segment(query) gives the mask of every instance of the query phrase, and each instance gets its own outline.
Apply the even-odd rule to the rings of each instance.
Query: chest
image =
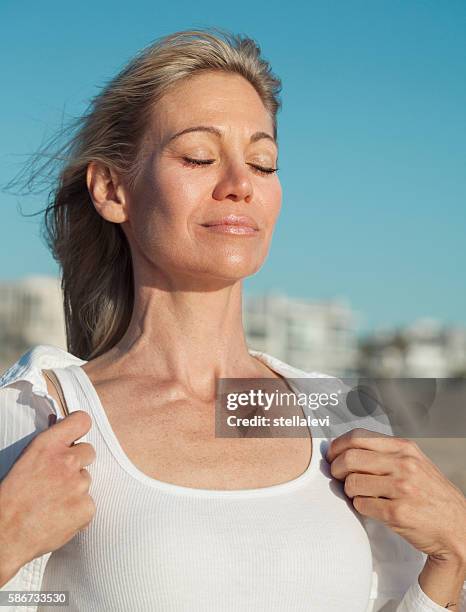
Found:
[[[257,434],[257,430],[238,431],[236,437],[217,437],[215,431],[215,407],[197,402],[181,401],[163,393],[158,396],[144,394],[136,405],[106,385],[95,385],[105,411],[106,417],[125,454],[138,469],[151,478],[186,487],[214,489],[231,489],[258,488],[280,484],[299,477],[309,465],[312,451],[312,441],[307,428],[301,430],[301,437],[284,437],[262,432],[263,437],[249,437]]]

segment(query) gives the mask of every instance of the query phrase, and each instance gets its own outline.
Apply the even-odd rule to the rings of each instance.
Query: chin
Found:
[[[257,258],[257,256],[247,256],[240,254],[233,256],[212,258],[209,267],[213,274],[226,278],[243,278],[255,274],[262,266],[264,262],[264,258]]]
[[[241,258],[222,260],[213,257],[205,267],[198,268],[197,273],[197,277],[201,285],[202,279],[223,281],[229,283],[234,282],[253,275],[261,268],[263,261],[258,262],[254,260]]]

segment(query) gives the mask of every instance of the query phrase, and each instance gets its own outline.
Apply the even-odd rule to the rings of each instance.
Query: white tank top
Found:
[[[236,490],[210,490],[179,486],[149,477],[133,464],[120,446],[90,379],[80,366],[72,365],[54,370],[62,385],[70,411],[81,409],[88,411],[94,421],[90,431],[79,440],[93,444],[97,459],[87,468],[92,477],[90,493],[96,504],[96,514],[88,527],[51,555],[46,567],[41,589],[70,591],[69,612],[99,611],[216,612],[276,611],[365,612],[371,592],[372,558],[368,535],[350,501],[344,494],[343,483],[332,478],[325,454],[328,444],[327,439],[314,437],[311,461],[304,473],[289,482],[263,488]],[[56,607],[38,607],[53,612]]]

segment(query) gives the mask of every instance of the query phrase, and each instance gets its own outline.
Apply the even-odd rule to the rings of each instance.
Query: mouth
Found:
[[[228,224],[219,224],[217,225],[201,225],[206,229],[216,233],[228,234],[237,235],[253,235],[257,234],[259,230],[247,226]]]
[[[232,214],[208,221],[201,225],[212,232],[236,235],[253,235],[259,232],[259,228],[256,222],[252,217],[241,215],[241,216]]]

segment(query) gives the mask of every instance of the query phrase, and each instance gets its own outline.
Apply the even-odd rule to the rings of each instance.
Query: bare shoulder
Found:
[[[57,390],[54,385],[49,378],[45,375],[43,370],[40,371],[46,383],[47,387],[47,393],[52,397],[59,409],[60,416],[65,416],[63,405]]]

